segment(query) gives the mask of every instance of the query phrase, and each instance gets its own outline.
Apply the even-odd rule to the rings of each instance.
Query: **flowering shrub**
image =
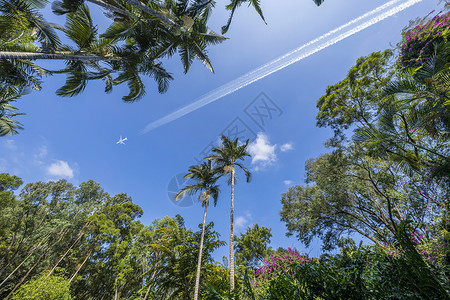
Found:
[[[415,27],[405,32],[402,40],[400,44],[401,46],[401,50],[399,58],[399,63],[404,67],[409,68],[413,68],[421,65],[432,57],[434,53],[434,45],[444,42],[447,42],[450,36],[450,12],[446,13],[441,16],[437,15],[426,23]]]
[[[296,250],[289,248],[288,247],[287,251],[281,252],[277,252],[273,254],[265,261],[263,266],[258,269],[255,274],[255,281],[251,283],[255,289],[255,293],[260,296],[265,292],[268,287],[268,284],[270,280],[275,278],[281,273],[289,272],[291,266],[293,265],[302,263],[306,261]]]
[[[265,262],[263,266],[256,271],[256,275],[258,278],[264,280],[276,276],[277,273],[281,271],[287,271],[292,264],[301,263],[305,261],[303,257],[298,253],[294,250],[290,248],[285,252],[279,253],[275,253],[268,258]]]

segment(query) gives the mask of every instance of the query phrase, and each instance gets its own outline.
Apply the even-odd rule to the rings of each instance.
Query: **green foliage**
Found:
[[[423,176],[414,174],[410,176],[398,169],[395,162],[374,157],[368,156],[360,146],[352,145],[308,161],[306,166],[308,186],[298,186],[290,188],[287,192],[282,195],[282,203],[281,220],[285,222],[288,230],[288,235],[294,235],[308,246],[313,237],[318,237],[322,239],[324,249],[331,249],[337,244],[342,233],[359,233],[380,246],[392,244],[395,240],[396,229],[399,222],[407,218],[413,221],[416,225],[424,223],[430,225],[430,221],[425,219],[428,209],[436,208],[444,202],[447,196],[447,190],[442,190],[436,182],[430,181],[421,185],[416,183],[423,180]]]
[[[334,138],[329,141],[331,145],[339,144],[341,140],[345,137],[344,131],[354,124],[370,124],[375,117],[383,96],[384,89],[391,79],[394,73],[390,69],[392,62],[393,52],[389,50],[372,53],[366,57],[359,58],[356,63],[349,71],[345,79],[334,85],[328,86],[325,94],[317,102],[317,107],[319,111],[316,117],[318,127],[330,127],[334,130],[335,134]]]
[[[317,125],[333,127],[335,134],[327,145],[336,149],[332,152],[308,161],[306,165],[308,187],[293,187],[282,196],[283,209],[281,213],[282,220],[287,223],[288,235],[296,234],[299,239],[308,245],[313,237],[320,237],[324,243],[324,249],[331,249],[338,241],[343,232],[359,233],[380,246],[394,244],[398,224],[404,220],[411,220],[415,226],[431,224],[426,211],[445,205],[449,183],[449,148],[448,90],[449,86],[448,66],[449,52],[448,43],[434,46],[434,54],[417,69],[406,72],[391,62],[393,51],[375,52],[356,61],[344,80],[327,88],[326,93],[318,102]],[[357,127],[351,141],[345,138],[350,127]],[[424,26],[421,35],[432,36],[432,32],[424,33],[432,27]],[[444,19],[435,18],[433,22],[442,23]]]
[[[241,234],[239,237],[235,237],[236,265],[242,265],[254,271],[272,251],[268,245],[270,244],[270,239],[272,236],[271,229],[263,226],[260,227],[256,222],[252,227],[247,228],[246,232]]]
[[[68,279],[61,276],[54,275],[48,276],[45,273],[40,276],[32,279],[22,286],[17,292],[11,299],[14,300],[71,300],[72,298],[70,294],[70,285]]]
[[[246,178],[248,183],[251,179],[251,173],[242,165],[241,161],[245,161],[246,157],[250,157],[250,154],[248,152],[248,148],[249,140],[246,140],[244,144],[239,144],[237,137],[234,141],[223,135],[221,137],[222,144],[219,146],[212,149],[213,154],[205,159],[209,160],[215,163],[217,167],[218,172],[222,175],[229,175],[229,183],[231,183],[231,178],[235,176],[235,168],[238,167],[244,171]]]
[[[149,226],[143,226],[138,219],[142,214],[142,209],[123,193],[111,196],[104,191],[99,184],[91,180],[81,183],[77,188],[64,180],[56,182],[40,182],[27,184],[16,197],[12,192],[22,184],[20,178],[6,174],[0,174],[0,200],[3,205],[0,220],[0,231],[2,235],[0,242],[0,297],[19,299],[65,299],[62,291],[70,290],[70,294],[75,299],[119,298],[136,299],[150,299],[156,295],[162,295],[162,299],[180,298],[191,299],[193,294],[195,274],[202,231],[193,231],[185,227],[183,218],[178,215],[174,218],[166,217],[160,220],[156,220]],[[228,273],[213,263],[212,252],[225,244],[213,229],[213,222],[205,227],[202,265],[200,281],[200,295],[206,294],[208,283],[216,282],[220,286],[220,275],[227,279]],[[56,285],[53,292],[49,288],[52,284]],[[43,293],[43,298],[35,298]],[[49,292],[57,293],[54,297]]]
[[[384,91],[389,100],[380,106],[378,117],[370,124],[363,124],[359,127],[354,136],[354,140],[363,145],[376,156],[387,157],[405,170],[419,172],[428,172],[432,176],[448,182],[448,175],[450,171],[449,141],[450,119],[448,115],[449,108],[448,104],[449,98],[448,91],[450,84],[448,65],[450,56],[449,55],[449,44],[441,44],[435,48],[435,54],[419,68],[412,72],[399,73],[400,79],[390,82]]]
[[[415,288],[424,298],[439,299],[450,299],[450,293],[446,291],[440,282],[435,273],[418,252],[410,236],[409,223],[411,222],[403,221],[399,225],[397,236],[400,245],[403,250],[405,260],[404,263],[405,265],[402,269],[405,275],[409,276],[414,281]]]

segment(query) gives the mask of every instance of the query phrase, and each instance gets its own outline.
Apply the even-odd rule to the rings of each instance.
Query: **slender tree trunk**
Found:
[[[50,276],[54,271],[59,264],[66,256],[73,247],[75,246],[82,236],[86,233],[81,231],[86,227],[90,225],[90,222],[88,222],[84,224],[77,237],[77,238],[72,244],[66,251],[62,257],[61,257],[50,271],[46,276],[46,278]],[[41,288],[40,287],[39,285],[37,289]]]
[[[37,266],[44,256],[48,253],[49,249],[43,253],[38,259],[36,262],[27,272],[15,286],[11,292],[9,293],[5,299],[6,300],[8,300],[13,294],[16,290],[23,282],[29,275],[33,269]]]
[[[70,60],[91,61],[95,61],[110,60],[113,58],[102,57],[104,56],[90,55],[79,55],[69,54],[55,53],[57,54],[49,53],[27,52],[10,52],[0,51],[0,59],[23,59],[32,60],[41,59],[64,60]]]
[[[77,269],[76,271],[71,277],[69,281],[69,285],[71,283],[81,269],[84,265],[88,259],[91,255],[93,251],[94,250],[90,250],[90,251],[82,263]]]
[[[83,232],[79,233],[77,238],[72,244],[66,251],[62,257],[60,258],[51,270],[47,275],[46,277],[49,277],[54,271],[59,264],[66,256],[69,252],[76,244],[85,233],[86,232]]]
[[[10,259],[9,259],[7,264],[0,271],[0,277],[6,269],[11,263],[15,258],[16,256],[25,244],[31,237],[34,231],[39,228],[43,223],[45,220],[46,216],[50,214],[47,212],[35,228],[34,227],[27,237],[27,233],[28,229],[26,227],[24,233],[24,234],[20,242],[19,241],[19,245]],[[16,235],[20,229],[20,228],[15,231]],[[6,257],[7,254],[8,256],[8,251],[2,259]],[[1,51],[0,54],[1,56]]]
[[[0,283],[0,287],[17,271],[28,259],[37,249],[40,249],[38,248],[37,248],[32,251],[30,251],[28,255],[14,270]]]
[[[23,264],[30,256],[32,254],[36,251],[40,249],[42,244],[40,244],[33,249],[33,247],[29,252],[29,253],[25,259],[12,271],[0,285],[0,287],[6,282],[8,278],[12,276]],[[63,228],[58,234],[60,237],[57,241],[50,246],[50,247],[54,245],[59,241],[60,241],[63,235],[63,234],[67,229],[68,228]],[[4,269],[12,262],[10,261],[5,267]],[[0,274],[3,273],[2,271]]]
[[[231,172],[231,201],[230,222],[230,290],[232,294],[235,286],[234,281],[234,240],[233,242],[234,236],[234,191],[235,177],[235,173],[234,166]],[[234,296],[232,299],[234,300]]]
[[[10,244],[6,251],[5,255],[0,259],[0,265],[1,265],[8,255],[13,246],[14,245],[17,234],[17,231],[14,232],[14,233]],[[1,276],[1,272],[0,274]]]
[[[206,218],[207,214],[207,210],[209,199],[209,194],[205,195],[205,207],[203,221],[202,231],[200,243],[198,259],[197,270],[195,284],[194,296],[194,300],[198,300],[199,285],[202,260],[202,254],[204,238],[205,228]]]
[[[149,294],[150,290],[152,286],[152,283],[150,283],[143,300],[146,300]],[[155,269],[150,279],[151,282],[154,278],[156,274],[157,270],[157,264],[155,264]],[[157,251],[156,254],[156,259],[158,259],[159,255]]]

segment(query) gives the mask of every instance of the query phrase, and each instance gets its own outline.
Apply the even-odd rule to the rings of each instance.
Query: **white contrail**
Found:
[[[160,119],[150,123],[140,132],[144,134],[163,125],[173,121],[181,117],[240,89],[296,62],[305,58],[340,41],[397,13],[423,0],[393,0],[323,35],[264,65],[234,80],[229,82],[214,90],[202,96],[197,100],[192,103],[181,108],[176,111],[169,114]],[[345,31],[344,31],[347,27],[351,27]]]

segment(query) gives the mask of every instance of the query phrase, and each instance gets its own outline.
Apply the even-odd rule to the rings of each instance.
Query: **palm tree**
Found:
[[[234,246],[233,242],[234,234],[234,195],[235,175],[236,167],[238,167],[244,171],[248,183],[251,178],[251,173],[238,161],[243,161],[246,157],[250,155],[247,150],[249,139],[243,144],[239,145],[239,142],[237,138],[233,141],[222,134],[221,140],[223,141],[221,145],[212,149],[214,154],[206,158],[207,159],[212,161],[217,164],[217,167],[221,175],[225,175],[229,174],[229,184],[231,184],[231,201],[230,224],[230,288],[231,294],[234,290]]]
[[[67,61],[67,68],[51,73],[56,74],[60,73],[69,74],[65,85],[57,91],[57,95],[69,97],[77,95],[83,91],[88,81],[102,79],[106,83],[105,91],[109,93],[114,85],[125,83],[129,86],[130,93],[122,99],[128,101],[137,101],[145,95],[145,86],[139,75],[146,75],[154,78],[157,83],[159,93],[167,92],[169,81],[174,78],[163,67],[159,59],[163,57],[169,57],[178,52],[181,57],[185,74],[196,57],[210,70],[214,72],[206,50],[209,45],[221,43],[225,38],[216,34],[206,26],[213,4],[210,0],[203,2],[184,0],[151,5],[171,18],[163,21],[147,11],[157,12],[149,6],[144,6],[138,1],[88,1],[103,7],[114,21],[103,35],[99,36],[90,16],[89,10],[83,1],[55,1],[52,9],[58,14],[67,14],[67,21],[64,27],[46,22],[38,11],[43,4],[43,0],[36,0],[40,5],[34,5],[22,0],[9,0],[0,5],[0,27],[7,37],[0,46],[0,58],[14,62],[28,62],[40,59],[63,60]],[[62,30],[69,39],[75,43],[76,47],[62,45],[54,29]],[[19,23],[12,31],[10,24]],[[37,40],[42,43],[39,47],[34,44]],[[28,70],[35,70],[36,66],[30,66]],[[113,72],[118,74],[116,78],[112,78]],[[20,22],[15,20],[20,16]]]
[[[178,200],[183,197],[186,193],[192,194],[200,192],[199,199],[205,208],[204,213],[198,260],[194,294],[194,300],[198,299],[201,265],[204,238],[207,209],[209,202],[211,196],[214,200],[214,206],[216,206],[220,190],[218,185],[215,184],[219,178],[217,171],[213,166],[212,162],[208,160],[207,162],[203,162],[201,165],[189,167],[189,173],[183,177],[192,179],[197,183],[187,186],[182,189],[175,195],[175,199]]]

